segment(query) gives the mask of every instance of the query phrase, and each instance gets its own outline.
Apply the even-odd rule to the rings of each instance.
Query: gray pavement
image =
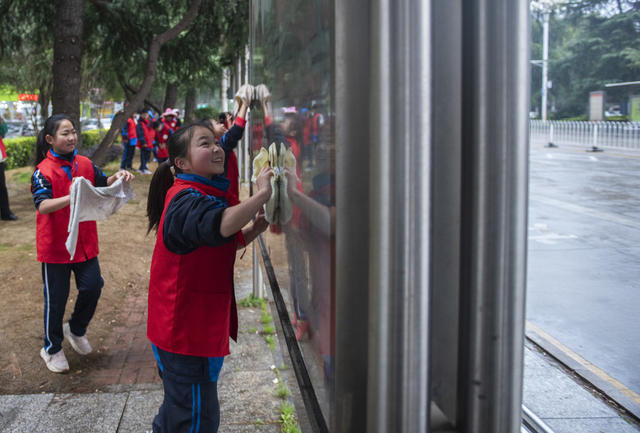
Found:
[[[96,433],[143,433],[151,430],[151,423],[163,399],[161,384],[113,385],[100,392],[71,394],[49,393],[26,395],[0,395],[0,432],[25,433],[89,432]],[[260,308],[239,307],[240,332],[238,344],[231,343],[231,355],[227,357],[220,376],[218,389],[221,408],[221,420],[220,433],[256,432],[275,433],[280,431],[279,417],[281,404],[286,400],[294,404],[298,394],[292,370],[283,367],[283,358],[278,344],[273,353],[260,332],[263,328]],[[242,299],[250,293],[251,272],[244,272],[237,281],[237,298]],[[288,386],[294,396],[281,398],[277,396],[278,378]]]
[[[635,433],[640,432],[640,427],[637,422],[628,416],[622,414],[593,389],[583,383],[553,358],[540,350],[529,342],[525,347],[525,366],[523,403],[552,429],[554,433]]]

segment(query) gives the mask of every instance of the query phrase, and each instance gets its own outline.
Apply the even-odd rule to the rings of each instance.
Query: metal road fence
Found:
[[[532,144],[558,145],[564,145],[582,147],[588,150],[619,149],[629,149],[640,150],[640,122],[584,121],[552,121],[530,120],[530,139]]]

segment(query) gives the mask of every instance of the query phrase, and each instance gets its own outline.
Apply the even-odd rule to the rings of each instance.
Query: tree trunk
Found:
[[[191,123],[195,121],[195,116],[194,112],[196,108],[197,102],[197,89],[193,87],[188,87],[185,98],[185,110],[184,117],[185,123]]]
[[[168,83],[166,87],[165,96],[163,107],[163,111],[169,108],[176,108],[178,88],[177,84],[173,83]]]
[[[45,121],[48,117],[48,112],[49,104],[51,101],[52,90],[53,84],[52,79],[40,84],[39,91],[39,101],[41,113],[41,126],[44,126]]]
[[[180,21],[173,27],[162,34],[153,36],[147,54],[147,61],[145,77],[139,90],[131,100],[130,104],[122,111],[117,114],[113,119],[111,127],[103,139],[93,156],[93,162],[99,165],[103,165],[106,161],[108,148],[113,142],[129,117],[135,112],[136,108],[141,106],[151,90],[155,77],[158,58],[161,47],[167,42],[177,36],[190,25],[194,21],[198,14],[200,6],[202,0],[192,0],[191,6]]]
[[[69,115],[79,128],[80,106],[81,66],[84,5],[84,0],[57,0],[56,7],[53,59],[53,93],[52,98],[53,114],[63,113]]]

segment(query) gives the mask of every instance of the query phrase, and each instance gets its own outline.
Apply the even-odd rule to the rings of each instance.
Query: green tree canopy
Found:
[[[604,90],[607,83],[637,81],[640,76],[640,1],[622,0],[584,0],[568,2],[565,7],[552,13],[550,23],[549,78],[554,84],[549,93],[551,103],[555,106],[557,118],[575,117],[586,113],[588,104],[589,91]],[[532,30],[532,59],[542,59],[542,26],[538,16],[534,15]],[[534,68],[532,75],[532,107],[539,106],[540,97],[541,77],[539,68]],[[628,89],[622,88],[607,88],[607,93],[610,100],[619,101],[627,97]]]

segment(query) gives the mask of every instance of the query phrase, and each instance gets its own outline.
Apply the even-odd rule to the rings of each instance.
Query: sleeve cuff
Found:
[[[236,235],[236,239],[238,243],[245,247],[246,247],[246,241],[243,235],[242,230],[239,230]]]
[[[234,123],[238,126],[244,128],[246,124],[246,119],[243,118],[238,116],[236,118]]]

